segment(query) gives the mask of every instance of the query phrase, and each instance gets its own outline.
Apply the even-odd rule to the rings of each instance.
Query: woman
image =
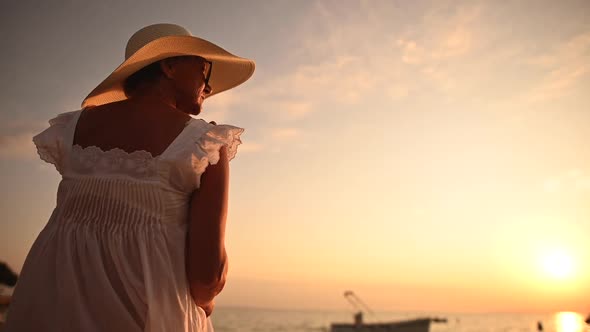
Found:
[[[192,36],[185,28],[170,24],[156,24],[141,29],[130,38],[126,50],[126,60],[83,101],[81,111],[61,114],[50,121],[50,127],[33,139],[43,160],[53,164],[62,176],[57,195],[57,205],[48,223],[36,240],[27,257],[15,290],[5,329],[13,331],[211,331],[210,315],[214,305],[214,298],[223,288],[227,268],[224,235],[227,206],[229,170],[228,163],[235,155],[243,129],[227,125],[215,125],[189,117],[200,113],[204,99],[245,82],[254,72],[254,62],[233,55],[212,43]]]

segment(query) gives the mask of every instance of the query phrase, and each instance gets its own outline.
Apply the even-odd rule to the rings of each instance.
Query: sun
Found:
[[[541,262],[542,268],[545,274],[550,277],[556,279],[568,279],[572,277],[574,273],[574,261],[571,255],[564,250],[555,249],[545,253],[542,257]]]

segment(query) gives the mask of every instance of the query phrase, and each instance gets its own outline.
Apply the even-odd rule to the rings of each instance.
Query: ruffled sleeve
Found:
[[[221,147],[226,146],[227,148],[228,160],[232,160],[236,156],[237,148],[241,143],[240,136],[245,129],[229,125],[214,125],[205,122],[205,127],[202,134],[195,138],[193,149],[191,155],[191,162],[195,177],[195,188],[199,188],[201,176],[205,171],[209,164],[213,165],[217,164],[220,158],[220,152]]]
[[[33,141],[36,147],[40,158],[46,162],[54,165],[59,173],[62,174],[63,168],[63,164],[66,146],[67,134],[68,125],[69,125],[76,112],[66,112],[59,115],[49,121],[49,127],[40,133],[33,137]]]

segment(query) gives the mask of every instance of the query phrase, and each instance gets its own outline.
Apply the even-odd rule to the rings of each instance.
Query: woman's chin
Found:
[[[198,104],[194,104],[190,112],[191,115],[199,115],[201,113],[202,107],[202,106]]]
[[[200,114],[202,109],[202,105],[198,103],[179,103],[176,108],[184,113],[192,115],[198,115]]]

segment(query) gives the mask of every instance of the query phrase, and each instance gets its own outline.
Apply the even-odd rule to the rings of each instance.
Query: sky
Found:
[[[351,288],[374,310],[472,312],[515,312],[590,311],[590,115],[590,1],[535,1],[328,1],[141,1],[63,1],[10,3],[0,14],[3,45],[0,90],[0,258],[19,271],[29,249],[51,214],[60,177],[52,166],[39,161],[30,137],[47,127],[47,120],[60,113],[79,109],[82,99],[122,62],[127,39],[144,25],[167,22],[183,25],[195,35],[214,42],[233,53],[256,61],[256,74],[244,85],[206,100],[202,118],[246,128],[237,157],[231,163],[231,190],[226,243],[230,257],[229,281],[217,305],[313,309],[349,309],[342,292]]]

